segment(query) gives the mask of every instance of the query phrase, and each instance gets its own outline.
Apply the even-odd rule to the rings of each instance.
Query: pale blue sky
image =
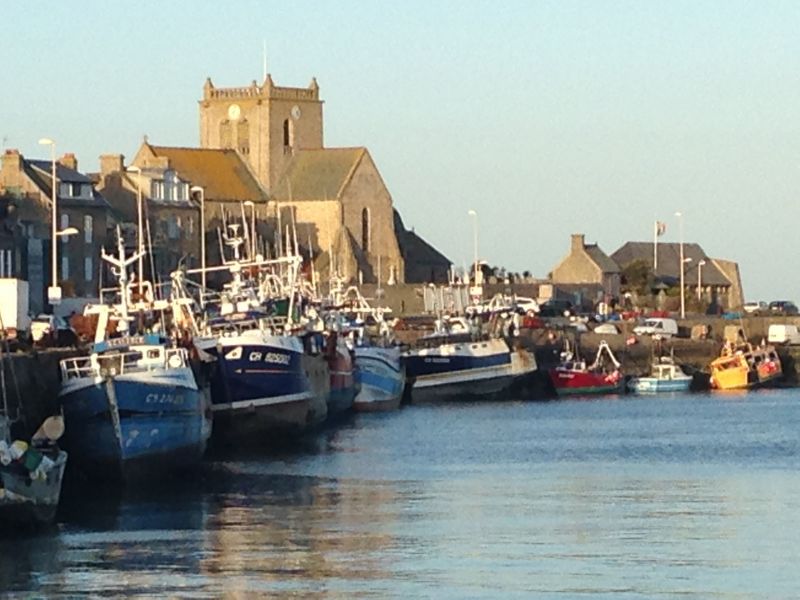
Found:
[[[544,277],[567,251],[571,232],[583,232],[610,254],[627,240],[649,241],[656,217],[669,223],[663,241],[678,241],[676,210],[684,212],[685,240],[700,243],[710,255],[740,261],[747,298],[800,298],[795,256],[800,245],[800,206],[795,200],[800,182],[800,12],[799,2],[671,1],[371,2],[337,1],[230,2],[6,2],[0,8],[4,31],[0,39],[0,139],[29,156],[48,157],[36,140],[45,135],[58,141],[58,152],[75,151],[81,170],[97,170],[100,153],[121,152],[131,159],[144,134],[160,145],[198,144],[197,102],[207,75],[219,86],[245,85],[262,76],[262,42],[267,40],[269,69],[277,85],[304,86],[316,75],[325,101],[325,143],[329,146],[368,146],[406,222],[461,265],[472,257],[471,207],[478,212],[480,255],[488,261]]]

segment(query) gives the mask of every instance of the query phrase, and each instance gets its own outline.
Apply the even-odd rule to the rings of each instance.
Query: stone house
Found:
[[[66,154],[56,161],[57,227],[60,231],[73,226],[79,234],[61,237],[58,247],[57,279],[65,297],[97,297],[101,273],[100,252],[107,239],[107,231],[111,216],[110,206],[88,176],[78,171],[77,161],[73,154]],[[52,280],[51,258],[52,254],[52,161],[27,159],[16,150],[8,150],[3,154],[0,172],[0,194],[11,198],[15,207],[16,226],[20,228],[25,240],[16,250],[12,262],[11,275],[28,280],[32,312],[40,312],[46,308],[46,290]]]
[[[743,305],[742,288],[737,264],[730,261],[710,258],[698,243],[683,243],[683,255],[685,260],[684,281],[687,297],[698,297],[705,303],[716,302],[723,308],[735,308]],[[658,243],[658,264],[653,275],[656,282],[671,288],[680,284],[680,265],[681,243]],[[655,258],[653,242],[627,242],[612,254],[612,259],[624,268],[635,261],[640,261],[648,266],[652,272]]]
[[[207,265],[220,264],[220,256],[217,230],[221,228],[224,219],[242,221],[243,209],[251,226],[253,215],[257,220],[266,218],[267,195],[236,151],[157,146],[145,141],[139,149],[130,167],[125,168],[123,155],[105,155],[100,158],[99,186],[111,203],[135,229],[138,221],[138,199],[141,194],[143,219],[152,250],[156,279],[166,282],[170,274],[180,264],[192,269],[200,266],[201,221],[205,221],[206,234],[205,239]]]
[[[567,290],[581,303],[593,304],[601,300],[609,301],[618,298],[620,293],[620,269],[617,263],[604,252],[595,244],[586,244],[584,234],[572,234],[571,239],[570,252],[556,266],[552,271],[550,278],[555,289],[562,289]]]

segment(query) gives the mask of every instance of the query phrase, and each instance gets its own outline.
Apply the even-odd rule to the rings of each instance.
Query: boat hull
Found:
[[[356,381],[359,389],[354,401],[354,410],[361,412],[368,412],[385,411],[397,409],[400,405],[405,384],[405,375],[401,363],[400,351],[396,348],[386,348],[365,346],[355,348]]]
[[[628,384],[628,389],[632,392],[640,394],[679,392],[685,392],[689,390],[692,381],[692,377],[677,379],[667,380],[650,377],[633,378]]]
[[[215,425],[215,439],[226,442],[245,438],[267,443],[272,436],[294,436],[307,431],[324,421],[328,413],[327,400],[330,390],[330,371],[322,356],[312,356],[305,353],[301,341],[295,337],[271,335],[257,331],[243,335],[196,341],[199,350],[210,356],[215,362],[211,377],[211,394]]]
[[[551,381],[558,396],[607,394],[623,392],[623,379],[617,371],[611,374],[586,372],[556,368],[549,371]]]
[[[338,343],[333,356],[328,359],[330,371],[330,390],[327,401],[328,419],[332,419],[349,412],[352,408],[357,391],[357,387],[354,370],[354,363],[353,359],[344,343]]]
[[[43,479],[31,479],[28,473],[0,466],[0,521],[3,525],[3,529],[24,526],[37,526],[50,524],[54,521],[59,502],[64,472],[67,460],[67,453],[62,450],[53,458],[54,463]]]
[[[403,358],[408,377],[413,382],[412,398],[417,401],[457,398],[469,399],[497,395],[503,392],[519,380],[532,374],[537,369],[535,358],[524,350],[510,351],[503,340],[492,340],[485,342],[471,342],[460,344],[444,344],[435,348],[409,352]]]
[[[202,459],[211,430],[211,413],[206,396],[198,389],[191,369],[187,367],[172,370],[128,373],[105,379],[91,378],[69,381],[62,389],[60,397],[65,419],[64,446],[69,449],[73,463],[90,476],[133,478],[148,477],[156,473],[192,466]]]

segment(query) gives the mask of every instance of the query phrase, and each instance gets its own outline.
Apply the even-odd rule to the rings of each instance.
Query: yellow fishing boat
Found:
[[[719,357],[710,363],[710,380],[712,388],[721,390],[744,389],[766,385],[775,381],[782,376],[782,367],[780,359],[773,345],[754,346],[748,343],[735,347],[731,343],[726,343]]]

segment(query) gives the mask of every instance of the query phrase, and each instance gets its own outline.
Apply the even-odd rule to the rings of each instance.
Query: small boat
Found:
[[[86,475],[119,479],[146,478],[199,463],[211,433],[211,410],[206,396],[199,388],[185,348],[175,347],[159,333],[131,332],[130,325],[136,318],[129,312],[138,283],[129,285],[126,269],[140,254],[126,258],[121,235],[118,242],[119,258],[102,255],[104,259],[116,266],[119,280],[118,304],[100,304],[88,306],[85,313],[98,318],[94,342],[89,355],[60,360],[62,382],[59,397],[66,423],[65,445],[70,451],[72,459]],[[162,300],[160,308],[152,299],[151,288],[148,284],[148,302],[156,313],[171,307]],[[117,322],[115,333],[109,335],[109,323]]]
[[[730,342],[726,342],[721,351],[721,355],[710,363],[710,382],[713,389],[723,390],[744,389],[767,386],[775,383],[783,376],[782,365],[775,347],[770,344],[763,344],[758,346],[748,343],[743,343],[735,346]]]
[[[0,520],[4,528],[9,527],[48,525],[54,521],[59,502],[62,482],[68,454],[59,448],[56,443],[64,430],[63,420],[60,416],[48,418],[29,443],[19,440],[11,441],[9,418],[0,414]]]
[[[556,367],[549,370],[549,376],[558,395],[608,394],[624,391],[624,379],[619,362],[616,358],[605,340],[601,340],[594,362],[590,364],[576,355],[568,346],[561,354],[561,361]]]
[[[628,383],[628,389],[632,392],[643,393],[681,392],[689,390],[693,377],[686,374],[671,356],[663,356],[652,362],[649,376],[632,378]]]
[[[452,333],[447,330],[441,330],[419,340],[423,347],[405,351],[402,356],[407,376],[412,386],[412,396],[414,400],[432,400],[446,398],[470,398],[495,395],[505,391],[518,381],[529,376],[538,369],[534,355],[521,348],[511,348],[505,339],[497,337],[480,339],[471,333]],[[460,320],[454,320],[458,329],[469,328]]]
[[[357,393],[357,384],[355,374],[354,358],[344,339],[340,337],[337,331],[329,331],[326,337],[326,349],[325,354],[330,373],[330,389],[327,401],[327,413],[328,419],[335,418],[351,410]]]

